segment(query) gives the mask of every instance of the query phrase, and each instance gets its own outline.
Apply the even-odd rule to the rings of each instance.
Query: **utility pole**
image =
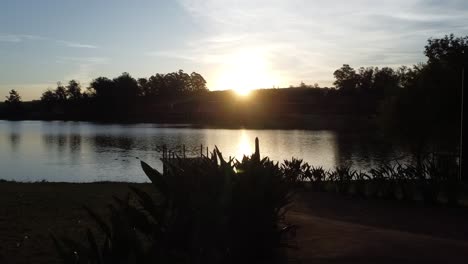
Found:
[[[464,132],[466,131],[464,128],[464,116],[465,112],[464,107],[465,91],[464,93],[465,71],[465,59],[463,59],[462,69],[461,74],[462,74],[461,79],[461,116],[460,123],[461,121],[460,132],[460,143],[459,164],[459,176],[461,181],[468,182],[468,178],[466,174],[466,163],[464,162],[464,158],[466,154],[465,149],[463,144]],[[465,56],[464,51],[462,51],[462,57],[464,58]]]

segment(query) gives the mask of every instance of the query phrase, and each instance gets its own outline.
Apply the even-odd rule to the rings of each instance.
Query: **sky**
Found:
[[[72,79],[78,80],[85,88],[95,77],[104,76],[112,78],[128,71],[135,78],[148,77],[156,73],[167,73],[182,69],[186,72],[198,72],[205,77],[209,89],[214,90],[244,87],[257,88],[286,87],[302,82],[324,86],[331,86],[333,82],[333,72],[343,64],[349,64],[355,68],[363,66],[390,66],[411,65],[425,61],[423,50],[428,38],[436,38],[452,33],[459,36],[468,36],[468,0],[289,0],[147,0],[134,1],[124,0],[82,0],[78,1],[56,0],[0,0],[0,97],[6,96],[11,89],[16,89],[24,100],[38,99],[47,88],[55,88],[57,82],[65,83]]]

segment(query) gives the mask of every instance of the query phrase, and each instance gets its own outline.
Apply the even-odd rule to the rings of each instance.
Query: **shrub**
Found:
[[[283,260],[281,251],[287,244],[286,234],[294,228],[285,222],[284,216],[292,197],[292,189],[296,183],[297,175],[286,175],[277,164],[267,158],[261,159],[257,145],[256,151],[251,157],[244,157],[241,161],[225,160],[217,147],[210,157],[191,159],[180,158],[163,160],[166,173],[162,174],[145,163],[141,162],[143,170],[150,179],[156,190],[154,195],[146,193],[136,188],[131,188],[133,201],[130,197],[124,200],[115,199],[115,205],[110,205],[111,217],[107,222],[89,209],[88,212],[98,225],[104,234],[104,240],[99,242],[91,231],[87,232],[88,241],[82,242],[64,238],[54,240],[57,248],[65,263],[274,263]]]

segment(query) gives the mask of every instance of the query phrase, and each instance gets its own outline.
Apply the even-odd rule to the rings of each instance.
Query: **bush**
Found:
[[[274,263],[284,260],[281,249],[288,245],[286,235],[294,228],[285,222],[284,215],[292,197],[292,189],[296,183],[297,176],[286,175],[277,164],[267,158],[261,159],[258,149],[251,157],[244,157],[241,161],[225,160],[217,147],[210,156],[193,159],[178,158],[164,160],[164,175],[141,161],[142,168],[155,187],[156,193],[152,195],[132,187],[132,196],[124,200],[115,199],[115,205],[111,205],[111,218],[107,222],[89,209],[88,212],[98,225],[104,234],[104,239],[99,242],[91,231],[87,232],[88,241],[75,241],[65,238],[57,239],[53,237],[57,248],[65,263]]]

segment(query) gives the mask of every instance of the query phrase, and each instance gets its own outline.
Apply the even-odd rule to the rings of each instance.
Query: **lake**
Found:
[[[194,128],[188,126],[180,125],[176,127],[168,125],[154,124],[102,124],[83,122],[44,121],[0,121],[0,179],[29,182],[33,181],[70,182],[116,181],[142,182],[147,181],[138,161],[143,160],[159,170],[162,168],[160,147],[165,144],[169,149],[180,150],[184,144],[187,155],[199,155],[201,144],[205,153],[207,147],[211,150],[217,145],[225,157],[231,156],[240,159],[245,154],[252,154],[255,137],[259,137],[261,156],[269,156],[272,160],[280,161],[294,157],[303,159],[313,165],[322,166],[327,169],[346,164],[362,170],[366,170],[383,162],[387,162],[405,157],[405,152],[393,144],[386,143],[383,139],[370,134],[330,131],[300,130],[266,130],[244,129]]]

